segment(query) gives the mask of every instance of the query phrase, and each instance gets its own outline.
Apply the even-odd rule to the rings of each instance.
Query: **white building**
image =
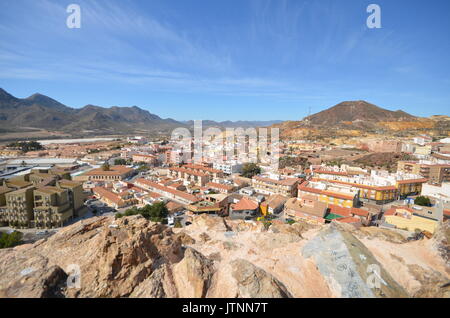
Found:
[[[450,203],[450,183],[446,182],[448,183],[442,183],[442,185],[440,186],[427,184],[423,184],[422,186],[422,190],[421,195],[432,197],[432,198],[441,200],[445,203]]]
[[[230,175],[234,173],[241,173],[243,165],[242,164],[237,162],[238,161],[232,161],[228,162],[218,163],[213,163],[213,168],[216,169],[223,171],[226,174]]]

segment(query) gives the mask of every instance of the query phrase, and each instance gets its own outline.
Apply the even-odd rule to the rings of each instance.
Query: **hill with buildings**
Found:
[[[440,230],[436,238],[410,242],[399,233],[379,228],[355,228],[349,224],[312,225],[300,222],[291,225],[278,223],[268,227],[261,223],[231,220],[205,215],[195,217],[192,225],[182,229],[173,229],[159,223],[153,223],[138,215],[116,219],[109,217],[96,217],[84,220],[62,229],[52,236],[34,243],[0,250],[0,297],[146,297],[155,298],[190,297],[261,298],[286,297],[449,297],[448,259],[442,252],[448,249],[448,221]]]

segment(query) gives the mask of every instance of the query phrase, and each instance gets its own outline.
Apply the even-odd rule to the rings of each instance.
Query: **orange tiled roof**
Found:
[[[342,218],[334,219],[338,222],[343,223],[359,223],[362,221],[358,218],[352,217],[344,217],[346,218]]]
[[[254,201],[246,197],[243,197],[239,202],[234,205],[233,206],[233,210],[255,210],[257,209],[259,205]]]

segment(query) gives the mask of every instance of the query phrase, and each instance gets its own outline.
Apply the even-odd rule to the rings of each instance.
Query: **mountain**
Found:
[[[176,127],[184,126],[185,125],[172,119],[163,119],[158,116],[151,113],[136,106],[128,107],[119,107],[115,106],[107,108],[91,105],[87,105],[79,109],[69,107],[47,96],[37,93],[23,99],[17,98],[0,88],[0,127],[14,129],[30,127],[49,130],[54,130],[73,133],[113,133],[152,132],[167,132]]]
[[[401,110],[393,111],[387,110],[365,101],[345,101],[325,110],[305,118],[304,120],[315,125],[336,125],[344,122],[367,121],[373,122],[406,121],[414,120],[417,118]]]

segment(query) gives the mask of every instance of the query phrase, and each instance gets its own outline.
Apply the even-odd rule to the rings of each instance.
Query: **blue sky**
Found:
[[[203,0],[128,1],[112,0],[83,1],[19,0],[1,0],[0,5],[0,86],[17,97],[26,97],[36,92],[50,96],[71,107],[81,107],[87,104],[106,106],[139,106],[163,117],[178,119],[249,120],[300,119],[307,115],[309,108],[314,113],[346,100],[365,100],[392,110],[402,109],[416,115],[450,114],[450,18],[450,1],[376,0],[295,0],[291,1]],[[81,5],[81,29],[66,28],[66,8],[71,2]],[[381,5],[382,29],[368,29],[366,7],[372,3]]]

